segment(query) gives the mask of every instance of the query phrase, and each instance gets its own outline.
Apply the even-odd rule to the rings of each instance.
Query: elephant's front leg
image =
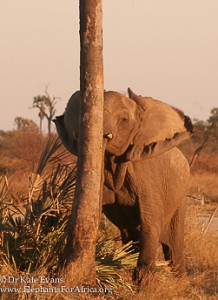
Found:
[[[156,255],[159,243],[159,237],[158,230],[154,227],[146,226],[142,226],[140,240],[140,251],[137,266],[134,273],[133,279],[139,284],[146,281],[146,275],[147,275],[154,270],[155,264]]]

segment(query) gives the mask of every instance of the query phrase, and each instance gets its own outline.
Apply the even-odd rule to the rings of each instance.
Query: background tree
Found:
[[[193,119],[192,121],[195,128],[195,130],[199,131],[204,132],[207,130],[208,124],[208,123],[202,120],[197,119]]]
[[[209,133],[212,137],[213,138],[217,140],[218,138],[218,108],[213,108],[211,111],[211,115],[208,120],[209,125],[208,128]]]
[[[195,134],[193,135],[192,140],[194,142],[193,147],[195,148],[199,146],[203,145],[203,151],[205,151],[211,155],[214,153],[217,153],[218,147],[218,142],[217,144],[218,136],[218,108],[213,108],[209,117],[207,121],[205,121],[197,119],[193,119],[193,122]]]
[[[59,97],[51,97],[48,93],[46,87],[45,95],[39,95],[35,97],[34,96],[33,104],[32,108],[37,108],[39,109],[39,113],[38,115],[40,119],[40,129],[42,133],[42,122],[44,118],[46,118],[48,123],[48,133],[50,137],[51,131],[52,119],[54,118],[56,111],[55,106]]]
[[[0,177],[1,173],[10,175],[11,174],[16,174],[16,188],[19,193],[24,187],[26,183],[26,179],[25,177],[30,175],[26,175],[32,170],[33,166],[39,159],[39,154],[42,148],[44,143],[44,139],[40,133],[39,128],[35,122],[30,119],[24,118],[19,116],[14,119],[15,130],[4,132],[0,132]]]
[[[81,47],[80,58],[80,88],[82,99],[80,121],[79,152],[77,178],[75,196],[73,206],[72,218],[68,228],[68,239],[65,253],[65,257],[68,263],[70,262],[70,274],[75,276],[77,269],[77,275],[79,269],[79,276],[82,283],[95,283],[95,261],[96,241],[101,209],[101,196],[102,182],[101,175],[103,151],[103,67],[102,40],[102,0],[80,0],[80,43]]]
[[[29,128],[38,129],[37,125],[33,120],[25,118],[19,116],[14,119],[14,123],[16,127],[17,130],[23,130],[27,128]]]

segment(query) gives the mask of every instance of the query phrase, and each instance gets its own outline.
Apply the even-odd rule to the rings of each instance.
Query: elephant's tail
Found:
[[[189,163],[190,167],[191,168],[196,160],[199,156],[201,152],[208,140],[208,135],[204,140],[202,144],[196,149],[192,157],[192,158]]]

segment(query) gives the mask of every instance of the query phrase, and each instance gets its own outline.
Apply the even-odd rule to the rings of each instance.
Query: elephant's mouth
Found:
[[[105,143],[105,150],[107,153],[108,154],[114,156],[118,156],[122,155],[125,151],[127,147],[126,144],[124,145],[120,142],[120,138],[115,134],[115,135],[111,132],[108,133],[103,135]]]

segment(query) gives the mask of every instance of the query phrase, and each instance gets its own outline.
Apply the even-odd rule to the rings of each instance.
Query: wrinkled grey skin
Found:
[[[179,273],[184,272],[183,255],[185,200],[189,176],[189,166],[187,160],[176,146],[191,136],[192,128],[190,120],[179,111],[159,101],[138,96],[129,89],[129,98],[115,92],[104,92],[104,138],[108,139],[105,154],[105,178],[103,190],[103,211],[110,221],[119,228],[123,243],[131,241],[139,241],[139,257],[134,279],[140,282],[146,273],[154,268],[156,254],[159,243],[162,244],[165,259],[170,261],[175,271]],[[66,108],[64,115],[56,118],[55,122],[59,135],[67,149],[78,156],[79,116],[80,92],[76,92],[70,99]]]

